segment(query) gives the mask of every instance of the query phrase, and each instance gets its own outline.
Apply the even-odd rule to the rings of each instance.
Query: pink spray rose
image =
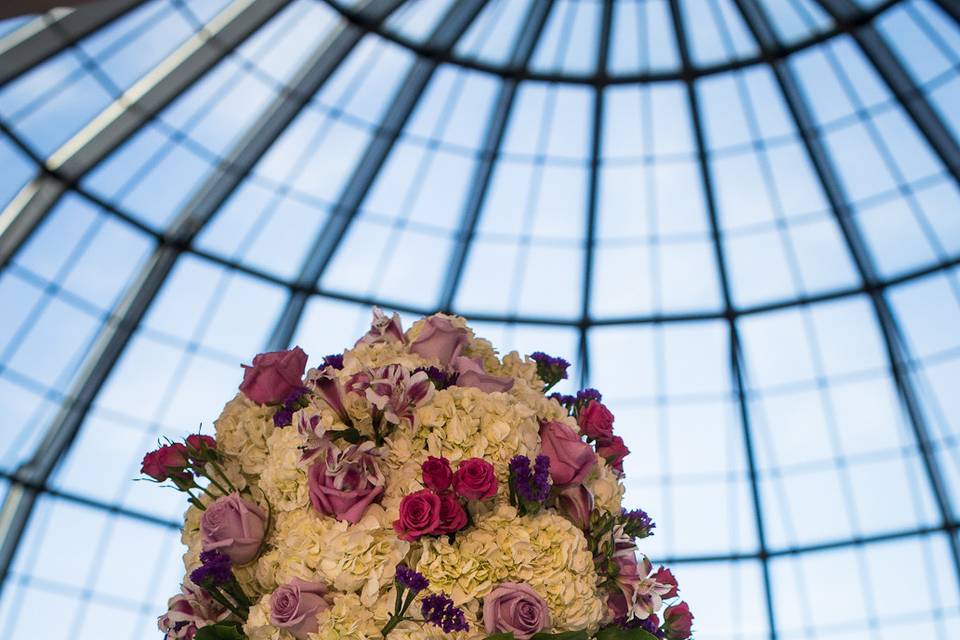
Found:
[[[445,458],[438,458],[430,455],[422,464],[422,477],[424,485],[429,489],[436,492],[442,492],[449,489],[453,480],[453,473],[449,461]]]
[[[159,482],[169,479],[189,481],[191,477],[190,472],[184,469],[189,463],[187,446],[181,443],[174,443],[159,448],[145,455],[142,461],[141,472]]]
[[[452,492],[446,492],[439,495],[440,501],[439,524],[435,533],[439,535],[453,533],[465,527],[467,523],[467,515],[458,498]]]
[[[260,404],[273,404],[282,402],[296,390],[302,386],[301,380],[307,363],[307,354],[298,346],[290,350],[264,353],[257,355],[253,360],[252,365],[243,365],[245,375],[239,389],[249,399]]]
[[[576,485],[568,485],[559,490],[557,496],[557,508],[560,514],[564,516],[580,529],[587,530],[590,526],[591,515],[594,507],[594,498],[591,491],[581,484]]]
[[[535,634],[549,628],[551,623],[547,602],[527,584],[506,582],[497,586],[484,598],[483,611],[483,620],[487,633],[512,633],[516,640],[528,640]]]
[[[596,457],[592,448],[587,444],[568,426],[560,422],[548,422],[541,425],[540,432],[542,454],[550,458],[550,474],[554,484],[559,486],[582,483],[596,463]]]
[[[308,488],[311,504],[318,512],[352,524],[359,521],[370,504],[383,495],[385,480],[377,462],[377,458],[371,451],[375,444],[368,441],[361,444],[351,445],[342,450],[327,440],[317,462],[308,468]]]
[[[456,386],[477,388],[487,393],[500,392],[507,392],[512,388],[514,383],[513,379],[507,376],[497,376],[486,373],[479,358],[473,359],[458,355],[453,364],[454,370],[458,372]]]
[[[613,437],[613,429],[614,417],[607,407],[597,400],[591,400],[587,405],[580,410],[577,416],[577,421],[582,431],[586,436],[602,443],[607,441]]]
[[[428,490],[424,489],[408,495],[401,500],[399,511],[399,518],[393,523],[394,529],[400,538],[407,541],[413,541],[424,535],[436,534],[440,524],[441,499],[438,495]]]
[[[200,529],[203,551],[218,550],[228,556],[233,564],[238,565],[246,564],[256,558],[265,533],[266,513],[257,505],[240,497],[239,493],[232,493],[215,500],[208,505],[201,518]]]
[[[453,478],[453,486],[458,495],[469,500],[484,500],[496,494],[498,484],[493,465],[480,458],[471,458],[460,462]]]
[[[614,436],[608,441],[600,444],[597,449],[598,454],[607,460],[608,464],[621,474],[623,473],[623,461],[630,452],[624,443],[623,439],[619,436]]]
[[[329,604],[324,597],[326,590],[322,583],[309,582],[295,578],[289,584],[278,587],[270,597],[270,622],[275,626],[288,632],[299,640],[306,640],[308,634],[316,632],[319,626],[317,615],[329,608]]]
[[[468,340],[468,334],[466,329],[454,326],[449,318],[439,315],[427,317],[418,336],[410,346],[410,351],[428,359],[437,359],[443,367],[449,366],[454,358],[458,356]]]
[[[675,597],[678,595],[678,585],[676,579],[668,568],[661,566],[652,576],[659,584],[671,586],[672,588],[668,593],[663,594],[663,598],[667,599]]]
[[[687,640],[691,635],[691,628],[694,617],[686,603],[684,602],[666,608],[664,614],[664,624],[663,629],[668,640]]]

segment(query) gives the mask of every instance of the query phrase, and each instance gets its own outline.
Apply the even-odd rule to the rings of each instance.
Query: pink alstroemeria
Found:
[[[163,640],[193,640],[199,628],[214,624],[227,618],[230,614],[228,610],[213,599],[204,591],[186,580],[181,588],[181,592],[168,600],[168,611],[158,618],[158,629],[164,633]]]
[[[484,369],[480,358],[470,358],[463,356],[457,356],[453,362],[454,369],[458,374],[457,385],[463,387],[473,387],[488,393],[499,392],[506,392],[513,388],[514,380],[507,376],[497,376],[486,373]]]
[[[426,373],[421,371],[412,374],[401,366],[396,364],[374,369],[365,370],[354,375],[347,384],[347,391],[353,393],[362,393],[376,410],[380,412],[387,422],[398,425],[404,422],[413,423],[415,409],[430,400],[435,389]]]
[[[345,397],[346,390],[342,381],[338,378],[334,369],[328,367],[322,370],[310,370],[307,377],[307,387],[317,393],[335,413],[340,421],[348,426],[352,426],[352,421],[346,408]]]
[[[356,342],[355,346],[362,344],[372,344],[396,341],[403,342],[404,338],[400,317],[396,312],[389,319],[379,307],[373,307],[373,317],[370,330]]]
[[[616,584],[620,592],[612,595],[610,601],[617,617],[623,616],[629,619],[634,618],[642,620],[653,614],[661,608],[663,598],[674,589],[672,585],[658,583],[650,562],[644,555],[638,562],[635,544],[632,539],[622,534],[622,527],[621,532],[615,531],[615,549],[612,559],[617,569]]]

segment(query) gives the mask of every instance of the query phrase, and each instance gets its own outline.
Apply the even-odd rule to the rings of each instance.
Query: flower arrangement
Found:
[[[439,314],[420,320],[404,333],[398,318],[375,309],[371,329],[344,353],[325,357],[319,367],[306,371],[307,356],[300,348],[258,355],[246,369],[238,392],[215,422],[216,437],[195,434],[146,454],[141,471],[152,480],[173,484],[189,501],[182,533],[186,576],[158,624],[166,640],[309,640],[483,638],[494,640],[684,640],[691,637],[691,614],[670,571],[637,554],[637,542],[652,534],[655,524],[645,512],[623,510],[623,459],[629,453],[599,392],[588,388],[570,396],[546,393],[567,375],[568,362],[539,352],[523,358],[514,352],[500,358],[488,341],[476,337],[463,318]]]

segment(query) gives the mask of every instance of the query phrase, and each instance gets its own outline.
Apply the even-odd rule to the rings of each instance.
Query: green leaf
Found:
[[[216,624],[203,627],[198,630],[195,636],[195,640],[246,640],[242,632],[240,623],[236,622],[221,622]]]
[[[584,630],[579,631],[571,631],[552,634],[543,632],[535,634],[532,636],[531,640],[588,640],[588,633]]]
[[[656,638],[648,632],[639,628],[627,630],[615,626],[611,626],[600,630],[596,636],[596,640],[656,640]]]
[[[339,437],[351,444],[355,444],[359,443],[361,439],[361,435],[359,431],[354,427],[350,427],[347,429],[339,432]]]
[[[510,632],[504,632],[502,633],[498,633],[487,636],[484,640],[514,640],[514,635]]]

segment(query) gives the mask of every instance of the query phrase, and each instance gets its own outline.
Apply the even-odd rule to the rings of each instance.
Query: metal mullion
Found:
[[[940,117],[927,100],[925,95],[917,86],[900,60],[870,21],[852,30],[852,35],[861,49],[942,163],[954,180],[960,184],[960,146]],[[850,21],[858,18],[863,12],[850,0],[816,0],[836,21]]]
[[[678,50],[681,59],[691,123],[695,138],[701,180],[724,303],[724,316],[728,326],[730,345],[730,368],[734,394],[737,400],[752,500],[759,551],[757,556],[761,562],[766,612],[770,640],[775,640],[778,636],[774,610],[769,558],[752,434],[741,348],[723,247],[716,203],[698,98],[693,76],[688,70],[692,68],[682,10],[678,0],[670,0],[670,10],[674,25]]]
[[[502,82],[485,134],[479,158],[471,178],[458,233],[445,272],[445,279],[441,291],[438,308],[445,311],[451,310],[474,235],[506,129],[507,122],[518,88],[518,81],[510,79]],[[509,59],[512,65],[527,65],[555,1],[544,0],[532,4],[524,20],[522,30],[518,35]]]
[[[396,91],[377,132],[373,136],[342,190],[325,223],[315,238],[296,279],[297,289],[292,292],[279,317],[268,342],[267,349],[281,349],[286,347],[292,339],[305,308],[309,290],[315,288],[354,219],[360,207],[439,64],[437,60],[418,57]],[[449,51],[485,6],[486,0],[464,0],[453,4],[439,21],[427,41],[426,46],[432,50]]]
[[[74,9],[57,9],[33,19],[14,31],[0,39],[0,88],[27,71],[73,45],[85,37],[124,15],[141,4],[145,0],[115,0],[111,2],[99,2],[86,6],[80,6]]]
[[[933,0],[946,14],[950,16],[960,25],[960,5],[954,0]]]
[[[147,122],[287,5],[291,0],[235,0],[190,38],[113,102],[46,160],[39,175],[26,185],[0,215],[0,269],[4,266],[56,204],[65,191],[134,134]]]

